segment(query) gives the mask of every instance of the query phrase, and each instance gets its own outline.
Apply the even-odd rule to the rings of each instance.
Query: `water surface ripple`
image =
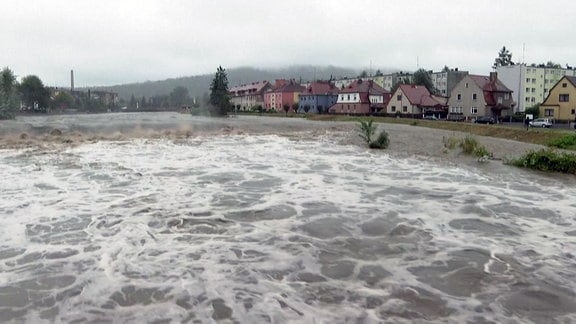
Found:
[[[235,321],[243,323],[291,322],[316,323],[375,322],[517,323],[576,322],[576,203],[576,187],[568,181],[555,181],[548,176],[510,168],[506,173],[408,158],[394,158],[387,154],[334,143],[329,136],[312,141],[269,135],[226,135],[185,140],[149,139],[93,143],[57,150],[2,150],[0,154],[0,321],[44,322],[186,322]]]

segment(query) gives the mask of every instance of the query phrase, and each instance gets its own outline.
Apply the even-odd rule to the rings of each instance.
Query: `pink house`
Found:
[[[299,94],[305,91],[305,87],[298,84],[293,80],[277,80],[274,88],[267,91],[264,95],[264,109],[268,111],[274,110],[278,112],[283,111],[286,104],[289,108],[289,112],[294,112],[294,104],[298,103]]]

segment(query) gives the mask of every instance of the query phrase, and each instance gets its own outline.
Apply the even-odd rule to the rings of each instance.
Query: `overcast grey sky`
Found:
[[[563,65],[576,65],[576,46],[572,36],[576,26],[576,0],[553,0],[547,1],[519,0],[399,0],[395,1],[373,0],[293,0],[289,1],[255,0],[246,1],[220,0],[2,0],[0,26],[0,67],[9,66],[19,78],[34,73],[50,86],[68,86],[70,70],[75,70],[76,86],[109,85],[194,75],[215,72],[218,65],[228,68],[247,66],[262,68],[306,64],[364,68],[396,68],[402,70],[416,70],[417,66],[437,71],[445,65],[480,74],[488,74],[500,48],[505,45],[512,53],[514,62],[544,63],[550,60]]]

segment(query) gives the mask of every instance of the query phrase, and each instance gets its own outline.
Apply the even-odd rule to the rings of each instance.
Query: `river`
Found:
[[[558,177],[506,167],[506,174],[488,168],[453,165],[416,157],[400,157],[341,142],[339,130],[308,134],[312,124],[299,120],[240,117],[222,121],[176,114],[108,114],[26,117],[0,123],[0,137],[23,136],[37,139],[55,128],[65,134],[92,134],[76,145],[56,144],[44,147],[13,147],[0,150],[0,322],[104,322],[165,323],[173,322],[306,323],[570,323],[576,321],[576,192],[573,180],[559,181]],[[190,136],[169,136],[177,132],[201,131]],[[263,132],[250,131],[250,127],[267,130]]]

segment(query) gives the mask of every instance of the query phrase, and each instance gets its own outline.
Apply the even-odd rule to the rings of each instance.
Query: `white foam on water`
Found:
[[[565,308],[546,306],[542,313],[517,308],[513,296],[523,288],[564,287],[563,298],[573,299],[574,283],[574,235],[566,234],[576,230],[575,186],[569,181],[553,181],[553,177],[509,168],[507,175],[480,168],[390,156],[384,151],[370,151],[354,146],[338,145],[329,136],[313,141],[269,135],[196,137],[183,141],[141,139],[118,142],[99,142],[49,152],[10,150],[0,151],[0,215],[0,262],[0,288],[13,293],[28,291],[30,300],[13,304],[0,298],[0,311],[22,311],[13,318],[53,321],[92,320],[132,321],[208,319],[248,322],[343,322],[347,320],[461,322],[479,317],[495,321],[537,321],[542,316],[572,316]],[[27,285],[26,280],[54,280],[40,288]],[[61,279],[63,275],[74,277],[72,282]],[[52,297],[55,302],[39,302]]]

